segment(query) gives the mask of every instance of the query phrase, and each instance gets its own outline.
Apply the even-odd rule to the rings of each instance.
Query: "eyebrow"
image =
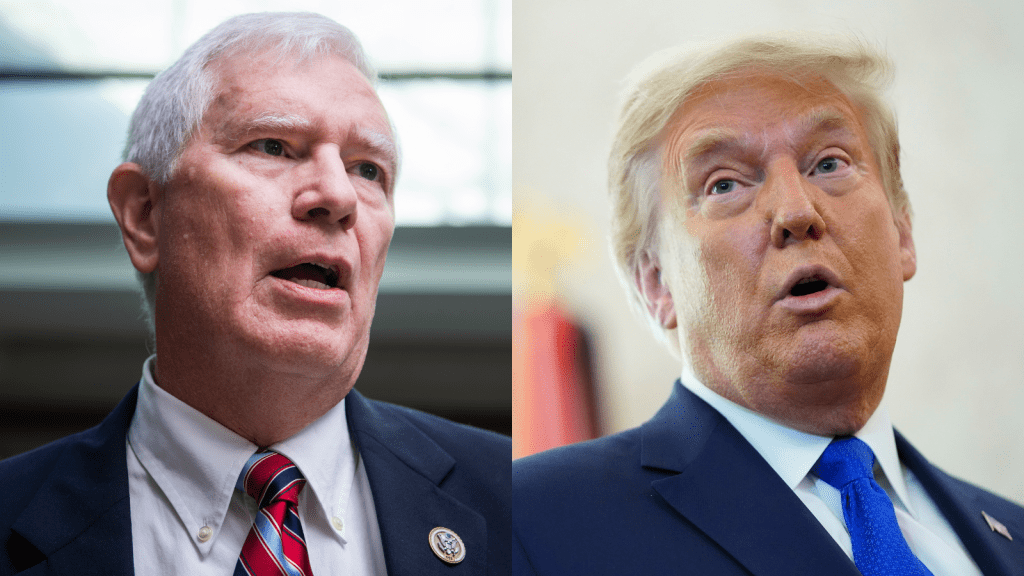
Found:
[[[306,131],[315,129],[314,123],[308,118],[298,114],[267,112],[250,119],[240,120],[224,130],[228,139],[232,141],[240,140],[252,133],[266,132],[270,133],[284,131]],[[356,127],[349,133],[349,138],[368,150],[372,154],[381,156],[385,159],[392,174],[398,173],[398,147],[392,136],[371,129]]]
[[[350,135],[350,138],[355,139],[360,145],[369,150],[372,154],[381,156],[387,161],[389,169],[393,179],[397,174],[398,168],[398,148],[393,137],[389,135],[370,129],[356,127]]]
[[[740,133],[730,130],[715,128],[706,131],[699,136],[687,149],[681,160],[683,165],[699,160],[704,157],[720,153],[733,148],[737,148],[742,137]]]
[[[853,132],[853,128],[849,117],[833,107],[816,108],[800,119],[796,128],[804,134],[812,134],[834,132]]]
[[[284,131],[307,130],[312,129],[313,125],[312,121],[305,117],[297,114],[267,112],[260,114],[253,118],[229,121],[224,128],[225,136],[232,141],[239,140],[254,132],[267,132]]]
[[[721,128],[712,128],[705,131],[688,146],[685,153],[680,160],[681,168],[685,169],[685,165],[696,163],[709,156],[742,148],[743,133]],[[848,117],[832,107],[816,108],[796,120],[791,132],[804,135],[840,132],[853,132]]]

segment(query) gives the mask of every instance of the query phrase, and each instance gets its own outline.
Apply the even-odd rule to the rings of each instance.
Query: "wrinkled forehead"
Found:
[[[301,133],[339,138],[356,143],[384,157],[393,175],[397,174],[400,164],[400,153],[393,125],[373,84],[358,67],[341,55],[327,54],[302,58],[267,52],[253,53],[242,52],[218,57],[207,66],[210,93],[199,131],[221,142],[237,142],[256,132]],[[310,76],[292,77],[293,73],[306,71],[311,68],[323,79],[305,88]],[[340,84],[329,83],[338,80],[337,68],[322,72],[315,69],[322,65],[339,66],[347,70],[341,77],[345,80]]]
[[[811,73],[783,74],[758,70],[743,70],[718,77],[699,85],[688,93],[681,104],[673,113],[659,139],[665,175],[673,179],[682,177],[687,166],[713,153],[736,149],[766,148],[780,140],[795,142],[818,134],[844,132],[866,142],[867,136],[861,112],[842,91],[825,78]]]

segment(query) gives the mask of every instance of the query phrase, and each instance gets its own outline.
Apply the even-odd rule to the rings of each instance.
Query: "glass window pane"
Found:
[[[403,171],[399,178],[396,199],[396,215],[399,222],[407,225],[488,223],[511,225],[511,172],[510,149],[511,115],[511,83],[460,82],[433,80],[384,84],[379,92],[397,130],[403,151]]]
[[[145,80],[106,80],[98,81],[54,81],[4,82],[0,91],[0,140],[12,144],[0,158],[0,218],[97,221],[111,219],[105,196],[107,177],[120,160],[130,115],[146,84]],[[404,167],[398,183],[396,208],[398,225],[477,224],[511,225],[510,99],[511,87],[509,82],[406,81],[385,83],[379,92],[396,126],[402,146]]]
[[[157,72],[171,63],[184,49],[212,27],[231,16],[246,12],[291,10],[320,12],[351,28],[358,35],[376,66],[382,70],[406,71],[412,69],[444,70],[511,69],[510,0],[444,0],[396,2],[340,2],[336,0],[291,0],[284,8],[278,0],[159,0],[0,0],[0,38],[4,29],[47,53],[50,59],[67,69]]]
[[[398,224],[511,224],[511,80],[411,80],[407,78],[385,82],[380,92],[398,128],[403,145],[405,166],[399,182],[397,212]],[[45,81],[0,81],[0,136],[19,145],[0,160],[0,218],[110,219],[105,197],[107,176],[120,159],[128,118],[148,80],[53,80]],[[281,9],[279,3],[266,0],[89,0],[0,0],[0,66],[5,69],[154,72],[166,67],[191,41],[224,19],[240,12]],[[293,0],[288,9],[318,11],[343,22],[359,34],[380,71],[394,73],[511,71],[510,0],[440,0],[429,2],[349,4],[335,0]]]
[[[0,218],[90,221],[113,221],[106,200],[106,183],[111,171],[119,163],[127,129],[130,110],[146,85],[146,81],[105,80],[101,81],[72,81],[6,82],[0,85],[0,140],[8,143],[7,150],[0,157]]]

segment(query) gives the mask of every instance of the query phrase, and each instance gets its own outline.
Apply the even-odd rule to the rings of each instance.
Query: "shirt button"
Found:
[[[198,532],[198,538],[200,542],[205,542],[209,540],[212,535],[213,531],[209,526],[203,526]]]
[[[331,521],[333,527],[339,532],[343,530],[344,526],[343,521],[339,518],[334,516]]]

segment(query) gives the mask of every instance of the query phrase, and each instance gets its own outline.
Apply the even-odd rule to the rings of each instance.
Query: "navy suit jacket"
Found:
[[[484,575],[507,574],[511,558],[510,468],[511,444],[510,438],[464,426],[406,408],[369,400],[352,390],[346,403],[348,425],[366,469],[375,502],[388,575]],[[137,401],[137,385],[105,420],[96,427],[0,463],[0,575],[132,575],[134,571],[125,438]],[[460,564],[449,566],[436,557],[428,545],[428,534],[436,526],[448,527],[461,537],[467,554]]]
[[[859,576],[857,568],[802,502],[740,433],[717,411],[677,382],[670,399],[652,419],[639,428],[585,443],[564,447],[514,461],[512,469],[514,550],[513,573],[552,576],[586,575],[691,574],[702,576]],[[900,459],[914,472],[986,576],[1024,576],[1024,508],[947,475],[930,464],[898,433],[896,439]],[[1013,536],[1012,541],[990,529],[981,511],[1002,522]]]

